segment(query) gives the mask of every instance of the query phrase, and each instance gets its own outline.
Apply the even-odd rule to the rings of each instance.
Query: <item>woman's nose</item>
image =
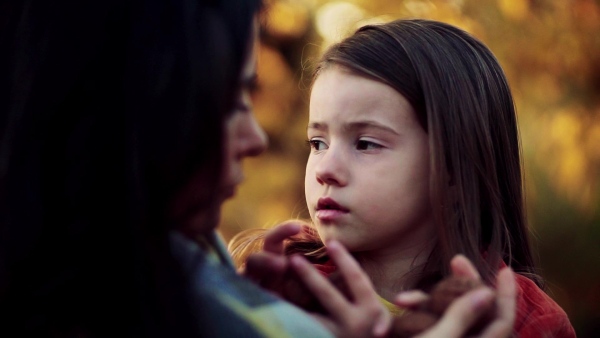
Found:
[[[348,169],[345,164],[343,152],[336,148],[330,146],[320,158],[315,168],[315,173],[318,183],[324,185],[328,185],[345,186],[348,182]]]
[[[259,155],[266,150],[268,143],[268,138],[265,132],[258,123],[253,113],[247,113],[242,126],[239,153],[239,157],[250,157]]]

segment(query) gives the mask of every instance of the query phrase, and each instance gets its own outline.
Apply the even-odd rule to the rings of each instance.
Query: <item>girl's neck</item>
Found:
[[[432,245],[426,245],[426,248],[410,248],[399,252],[387,253],[375,253],[369,252],[355,253],[355,256],[368,276],[369,276],[377,293],[386,300],[392,301],[399,292],[413,288],[416,284],[419,276],[411,272],[418,272],[426,262],[431,251]]]

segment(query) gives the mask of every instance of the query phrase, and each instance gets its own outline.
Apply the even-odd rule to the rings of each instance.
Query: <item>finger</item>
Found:
[[[245,269],[242,274],[259,283],[263,280],[268,279],[273,279],[277,276],[282,276],[288,267],[288,262],[286,257],[264,252],[260,252],[249,256],[246,262]]]
[[[452,270],[452,274],[457,277],[467,277],[473,279],[479,280],[480,276],[476,269],[473,265],[465,256],[461,254],[456,254],[453,258],[450,263],[451,268]]]
[[[411,309],[417,308],[429,300],[429,295],[421,290],[416,290],[409,291],[403,292],[397,295],[394,300],[394,304],[404,308]]]
[[[482,287],[469,292],[454,301],[437,324],[420,337],[462,337],[485,311],[484,310],[493,305],[494,293],[490,288]]]
[[[278,254],[283,254],[284,248],[284,240],[296,234],[300,231],[301,227],[298,223],[285,223],[270,230],[265,237],[263,248],[264,251],[273,253]]]
[[[339,242],[332,240],[327,243],[327,252],[337,267],[343,277],[350,292],[356,302],[372,301],[379,302],[377,298],[370,280],[364,272],[358,263],[350,254]]]
[[[304,284],[309,290],[319,301],[331,316],[338,319],[341,313],[342,313],[350,307],[349,301],[342,294],[330,281],[319,272],[304,258],[300,256],[295,255],[290,257],[290,265]]]
[[[514,272],[508,267],[503,269],[498,273],[496,290],[497,296],[497,318],[483,331],[482,336],[487,338],[506,337],[512,332],[516,314],[516,299],[517,293]]]
[[[386,309],[380,312],[378,317],[376,318],[373,326],[372,333],[374,337],[385,337],[389,331],[391,327],[392,321],[392,316],[390,312]]]
[[[390,313],[384,308],[375,292],[371,282],[358,263],[350,254],[339,242],[332,240],[327,243],[327,252],[338,268],[343,277],[356,305],[360,306],[370,316],[374,316],[375,318],[371,334],[377,337],[383,336],[387,333],[391,325],[392,318]]]

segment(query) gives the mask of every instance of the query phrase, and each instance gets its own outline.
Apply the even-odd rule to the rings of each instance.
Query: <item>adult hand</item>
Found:
[[[369,279],[360,266],[341,244],[335,241],[329,241],[327,245],[327,253],[336,265],[348,288],[349,298],[345,295],[301,256],[292,256],[290,262],[292,267],[303,283],[320,302],[325,310],[325,314],[316,313],[312,315],[317,319],[337,337],[383,337],[389,332],[392,316],[380,301]]]
[[[243,274],[261,286],[287,299],[290,294],[298,295],[298,291],[305,294],[309,293],[319,301],[324,309],[324,313],[312,313],[312,315],[332,332],[337,337],[381,337],[387,335],[391,322],[391,314],[380,302],[369,279],[351,255],[338,242],[331,242],[327,247],[328,254],[338,268],[348,287],[352,300],[350,300],[324,276],[302,257],[298,256],[289,257],[284,255],[284,240],[299,233],[303,224],[299,222],[288,222],[271,229],[265,237],[262,251],[249,256]],[[298,304],[298,298],[291,302]]]
[[[290,221],[282,224],[268,231],[265,237],[262,251],[249,256],[245,264],[245,268],[241,273],[261,286],[266,289],[281,295],[286,279],[289,279],[289,257],[284,255],[284,240],[299,233],[301,229],[302,223]]]
[[[492,320],[481,332],[480,337],[491,338],[509,337],[511,335],[516,313],[516,287],[514,274],[509,267],[501,269],[497,276],[495,291],[488,287],[482,287],[468,292],[454,301],[439,321],[435,325],[418,336],[422,338],[447,337],[463,337],[467,332],[486,311],[491,306],[496,306],[496,315]],[[454,276],[480,279],[479,275],[468,259],[461,255],[456,255],[451,262],[451,266]],[[395,302],[399,305],[408,308],[414,308],[428,299],[427,295],[419,291],[411,291],[399,295]]]

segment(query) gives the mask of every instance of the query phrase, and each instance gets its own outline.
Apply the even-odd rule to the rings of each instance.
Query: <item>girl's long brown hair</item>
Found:
[[[464,31],[444,23],[426,20],[398,20],[386,24],[365,26],[350,37],[329,48],[318,63],[314,76],[334,65],[343,67],[360,75],[380,81],[394,88],[411,103],[422,126],[428,132],[431,157],[430,183],[431,206],[437,228],[436,245],[424,267],[420,268],[418,287],[426,287],[432,282],[450,273],[449,261],[455,254],[462,253],[472,261],[486,282],[491,283],[502,261],[518,272],[530,278],[542,287],[542,279],[536,275],[525,217],[519,139],[515,107],[504,72],[495,57],[485,45]],[[231,243],[236,259],[246,246],[258,237],[255,232],[238,235]]]

